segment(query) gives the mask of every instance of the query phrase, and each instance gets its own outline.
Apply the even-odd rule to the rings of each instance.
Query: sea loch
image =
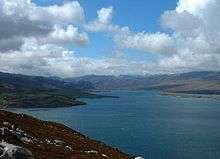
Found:
[[[127,153],[132,154],[135,156],[142,156],[146,159],[215,159],[220,158],[220,100],[217,100],[209,98],[181,98],[170,96],[162,96],[159,92],[145,91],[114,91],[110,92],[105,92],[100,94],[117,96],[121,98],[86,99],[83,99],[88,105],[74,107],[50,109],[15,109],[11,111],[29,114],[44,120],[54,121],[62,123],[91,137],[99,140],[116,147]]]

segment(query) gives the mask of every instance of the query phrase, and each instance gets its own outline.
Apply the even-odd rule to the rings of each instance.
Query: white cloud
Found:
[[[143,32],[141,33],[137,33],[137,34],[129,32],[130,33],[123,33],[114,35],[114,38],[116,42],[120,47],[125,48],[131,48],[146,51],[144,52],[154,53],[158,53],[165,54],[174,53],[175,51],[175,43],[174,39],[167,34],[158,32],[159,33],[147,33]]]
[[[186,36],[184,37],[193,36],[198,36],[200,28],[201,21],[200,20],[198,17],[196,17],[188,12],[186,11],[184,11],[180,13],[176,12],[178,11],[172,10],[171,11],[167,11],[163,14],[161,20],[162,18],[162,25],[164,28],[168,28],[173,30],[176,33],[181,34],[181,36]]]
[[[82,43],[88,40],[88,38],[85,33],[79,33],[77,28],[72,26],[73,24],[81,22],[84,20],[84,12],[80,4],[76,1],[68,2],[64,4],[59,6],[55,5],[46,7],[38,6],[29,0],[1,0],[0,3],[0,48],[0,52],[11,50],[19,49],[22,45],[23,39],[28,37],[43,38],[47,37],[49,33],[50,36],[59,32],[53,28],[57,25],[64,27],[65,25],[69,25],[65,31],[60,29],[59,34],[63,33],[63,39],[59,36],[54,36],[50,39],[56,42],[60,41],[67,42]],[[67,38],[67,33],[71,33],[69,34]],[[9,46],[12,44],[12,47]]]
[[[196,70],[220,70],[220,24],[218,19],[220,15],[219,11],[220,7],[220,1],[212,0],[180,0],[176,9],[172,11],[167,11],[163,14],[162,19],[163,26],[167,27],[173,31],[172,37],[174,37],[177,44],[177,53],[167,58],[162,59],[158,65],[162,68],[166,68],[174,72],[183,70],[187,71]]]
[[[84,32],[80,33],[77,27],[72,26],[74,25],[69,25],[65,28],[60,27],[62,26],[55,25],[52,32],[50,32],[48,36],[45,38],[43,38],[39,39],[39,42],[42,43],[61,44],[73,44],[86,45],[88,43],[89,39],[87,35],[88,34]]]
[[[45,21],[45,22],[49,21],[55,23],[76,23],[84,21],[84,11],[83,9],[77,1],[73,1],[65,3],[61,6],[55,5],[54,5],[46,7],[40,7],[33,4],[30,10],[30,19],[34,21]]]
[[[107,24],[111,23],[112,18],[113,8],[112,6],[111,6],[107,8],[103,8],[97,11],[98,16],[98,20],[100,23]]]
[[[181,53],[183,54],[178,54],[171,57],[168,57],[161,60],[156,64],[156,66],[158,69],[157,71],[162,73],[166,72],[167,73],[185,72],[194,71],[204,71],[206,70],[219,71],[220,65],[220,55],[218,54],[211,54],[213,55],[207,54],[199,54]]]
[[[107,8],[101,8],[101,9],[97,11],[97,18],[93,21],[92,21],[85,25],[85,29],[89,31],[96,32],[118,32],[120,30],[119,26],[112,24],[111,19],[112,21],[113,11],[113,7],[111,6]]]
[[[177,5],[176,11],[179,13],[186,11],[189,13],[196,15],[199,15],[202,10],[207,7],[208,4],[209,6],[209,3],[217,1],[215,0],[179,0],[178,4]]]

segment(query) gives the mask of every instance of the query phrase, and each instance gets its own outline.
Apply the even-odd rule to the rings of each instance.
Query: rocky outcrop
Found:
[[[135,159],[143,159],[145,158],[138,156],[140,157],[135,157]]]
[[[10,144],[7,143],[3,141],[1,142],[0,143],[0,158],[3,159],[34,159],[34,158],[31,152],[28,150],[24,148]]]
[[[61,124],[50,122],[42,121],[26,115],[22,114],[16,114],[0,110],[0,159],[64,159],[126,159],[130,159],[135,158],[122,152],[115,148],[110,147],[100,142],[91,139]]]

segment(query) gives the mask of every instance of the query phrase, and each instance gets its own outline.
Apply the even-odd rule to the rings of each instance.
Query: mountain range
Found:
[[[127,75],[115,76],[103,76],[91,75],[75,78],[69,79],[65,79],[66,82],[74,81],[75,82],[79,81],[83,81],[91,83],[93,87],[98,90],[157,90],[169,92],[181,93],[204,94],[220,94],[220,72],[205,71],[201,72],[193,72],[177,74],[165,74],[159,75],[137,76],[131,76]]]
[[[171,93],[177,93],[215,95],[220,95],[220,72],[204,71],[202,72],[193,72],[177,74],[149,75],[145,76],[141,76],[119,75],[121,76],[89,75],[80,77],[70,78],[46,77],[35,76],[31,76],[16,74],[4,73],[0,72],[0,103],[2,107],[55,107],[68,106],[81,105],[85,103],[76,99],[81,98],[100,98],[105,96],[98,95],[91,93],[95,90],[103,91],[104,90],[154,90]]]

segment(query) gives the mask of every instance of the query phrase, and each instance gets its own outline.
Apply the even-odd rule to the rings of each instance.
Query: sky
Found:
[[[194,71],[220,71],[220,24],[219,20],[220,14],[220,0],[139,0],[80,0],[76,1],[68,0],[0,0],[0,71],[5,72],[33,75],[48,76],[71,77],[81,76],[90,74],[103,75],[138,75],[155,74],[178,73]]]

